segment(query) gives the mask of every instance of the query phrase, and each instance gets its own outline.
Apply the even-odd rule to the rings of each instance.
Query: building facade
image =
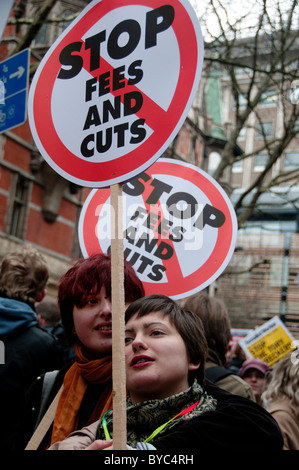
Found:
[[[295,337],[299,339],[299,249],[299,135],[298,82],[289,79],[287,74],[278,77],[278,73],[261,94],[257,105],[249,112],[238,136],[237,143],[242,152],[236,155],[235,162],[227,168],[223,178],[229,183],[231,199],[241,222],[242,214],[252,205],[252,198],[260,185],[262,191],[254,210],[239,230],[236,250],[230,263],[225,272],[211,288],[215,295],[223,299],[228,306],[233,328],[254,328],[276,315],[280,317]],[[252,102],[259,93],[264,80],[263,76],[253,81],[253,73],[258,76],[262,60],[266,65],[263,70],[269,70],[272,55],[265,52],[266,44],[259,51],[260,57],[259,68],[246,68],[247,58],[244,50],[240,49],[238,59],[243,51],[244,67],[236,68],[234,76],[238,86],[238,114],[236,108],[236,91],[232,84],[231,76],[225,67],[216,76],[212,74],[214,82],[208,84],[216,88],[221,106],[221,113],[214,112],[210,129],[216,125],[228,140],[238,123],[236,116],[241,120],[243,111],[245,112],[250,98]],[[298,46],[298,31],[295,31],[292,46],[284,57],[291,71],[290,77],[298,77],[298,61],[293,55]],[[293,136],[288,142],[288,126],[292,118],[294,126],[292,130]],[[207,168],[213,173],[213,158]],[[274,162],[267,173],[267,166],[272,158]],[[201,84],[207,92],[207,81]],[[222,158],[220,150],[217,157],[219,162]],[[241,206],[237,202],[245,195]],[[245,51],[249,50],[249,39]],[[214,103],[216,94],[214,90]]]
[[[24,124],[0,133],[0,259],[8,252],[17,249],[22,243],[30,243],[42,252],[49,265],[51,274],[48,289],[48,295],[56,297],[57,283],[62,274],[66,271],[74,259],[81,256],[78,240],[77,225],[83,203],[89,191],[72,184],[55,173],[38,153],[32,137],[28,120]],[[14,20],[20,18],[34,19],[39,7],[44,3],[40,1],[31,2],[20,0],[15,2],[10,15],[10,19],[4,31],[0,45],[0,67],[2,61],[13,55],[26,36],[29,28],[34,26],[34,21],[30,24],[15,24]],[[44,24],[30,46],[30,61],[31,77],[41,57],[67,24]],[[85,6],[86,1],[58,2],[51,12],[51,18],[63,16],[69,17]]]
[[[210,287],[210,294],[223,298],[228,308],[234,328],[253,328],[275,315],[279,315],[297,338],[299,338],[299,284],[299,213],[298,208],[299,182],[294,178],[272,188],[261,199],[258,207],[239,232],[236,250],[230,263],[223,275]],[[51,272],[49,295],[56,296],[57,281],[74,260],[81,255],[78,239],[78,221],[82,207],[90,190],[77,186],[62,178],[52,170],[37,151],[27,122],[22,125],[0,133],[0,258],[24,243],[30,243],[39,249],[47,259]],[[225,152],[226,144],[235,125],[235,104],[230,81],[226,73],[221,70],[213,73],[208,69],[204,69],[199,89],[188,117],[180,131],[163,156],[188,162],[197,166],[213,175]],[[226,168],[219,181],[235,204],[243,193],[264,170],[269,157],[265,148],[261,151],[262,138],[278,136],[283,132],[284,116],[274,89],[266,90],[258,108],[258,113],[250,113],[231,152],[235,162]],[[57,1],[49,16],[53,21],[44,24],[30,44],[32,75],[38,62],[52,43],[68,23],[88,2],[83,0]],[[27,31],[35,24],[14,23],[15,18],[34,18],[43,2],[39,0],[18,0],[15,5],[0,44],[0,63],[13,53],[26,37]],[[268,178],[279,180],[282,171],[292,171],[299,168],[299,137],[292,139],[272,168]],[[242,69],[238,75],[241,90],[249,79],[248,73]],[[242,159],[243,153],[252,154],[249,158]],[[54,21],[63,17],[65,22]]]

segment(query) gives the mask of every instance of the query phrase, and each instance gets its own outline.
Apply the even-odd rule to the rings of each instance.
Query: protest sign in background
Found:
[[[239,341],[248,335],[251,331],[251,329],[245,329],[231,328],[231,338],[229,342],[229,352],[233,351],[236,346],[239,342]]]
[[[230,260],[234,250],[237,231],[237,223],[234,210],[227,195],[216,181],[197,167],[171,159],[159,159],[154,165],[134,179],[123,185],[123,220],[124,256],[133,266],[144,284],[147,293],[161,293],[177,299],[190,295],[206,287],[222,273]],[[111,231],[110,217],[111,211],[109,189],[98,189],[91,192],[83,207],[79,223],[79,239],[82,252],[85,257],[97,252],[108,252],[114,235]]]
[[[279,317],[275,316],[270,320],[251,332],[243,339],[239,343],[245,352],[247,356],[259,358],[265,362],[271,367],[280,360],[287,354],[296,349],[296,342],[293,336],[286,327]]]

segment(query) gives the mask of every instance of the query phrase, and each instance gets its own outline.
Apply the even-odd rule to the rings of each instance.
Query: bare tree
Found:
[[[235,163],[234,149],[241,131],[246,126],[250,126],[250,116],[255,115],[255,125],[259,127],[259,131],[262,138],[258,147],[237,157],[237,160],[245,160],[257,154],[265,153],[269,156],[264,170],[256,177],[239,197],[235,204],[235,209],[244,208],[244,200],[250,197],[250,201],[238,217],[240,227],[252,214],[260,197],[263,193],[280,184],[289,184],[299,179],[299,165],[290,171],[272,171],[276,163],[299,133],[299,102],[298,96],[299,86],[298,60],[299,37],[299,8],[297,0],[280,1],[260,0],[248,1],[242,8],[247,9],[242,13],[239,2],[228,0],[211,0],[205,4],[203,12],[198,11],[205,40],[205,73],[209,76],[216,68],[228,81],[235,104],[234,108],[233,125],[226,137],[227,141],[220,162],[213,176],[218,180],[222,178],[225,171]],[[270,90],[274,93],[281,117],[282,124],[280,133],[269,137],[264,126],[260,107],[265,96]],[[195,0],[193,2],[195,8],[199,8],[199,3]]]
[[[252,214],[261,195],[275,186],[283,184],[292,184],[299,179],[299,166],[289,171],[277,171],[276,163],[298,135],[299,103],[298,93],[299,87],[298,57],[299,39],[299,7],[298,0],[249,0],[241,6],[244,11],[240,11],[240,3],[235,0],[190,0],[198,11],[205,41],[205,77],[210,75],[216,70],[227,79],[235,103],[233,115],[226,136],[226,141],[221,160],[213,176],[220,181],[225,173],[238,160],[245,160],[261,153],[265,153],[269,156],[265,167],[241,194],[235,204],[235,210],[243,209],[238,216],[240,228]],[[51,23],[65,22],[66,18],[55,18],[49,15],[58,0],[43,0],[33,18],[27,18],[19,14],[9,20],[9,24],[28,25],[26,31],[19,40],[17,46],[12,50],[12,54],[30,46],[44,22]],[[282,126],[279,134],[269,137],[264,126],[260,105],[269,90],[274,92],[281,115]],[[255,115],[255,126],[259,126],[259,131],[262,137],[258,147],[235,158],[234,152],[242,129],[251,125],[250,120],[251,115]],[[26,0],[19,0],[19,7],[26,5]],[[240,79],[240,70],[243,70],[246,79]],[[35,71],[38,61],[32,66],[31,73]],[[75,13],[69,20],[75,18]]]
[[[16,26],[17,30],[23,25],[27,25],[25,33],[18,39],[17,44],[11,51],[10,55],[13,55],[31,46],[32,43],[42,27],[46,23],[52,23],[60,24],[72,21],[80,12],[82,8],[72,15],[65,17],[58,17],[50,16],[54,6],[60,1],[58,0],[45,0],[39,3],[41,4],[35,9],[35,15],[32,17],[26,17],[25,14],[27,4],[31,2],[27,0],[20,0],[15,7],[15,12],[14,16],[10,17],[8,21],[8,24]],[[37,59],[35,63],[31,64],[30,71],[32,76],[40,62]]]

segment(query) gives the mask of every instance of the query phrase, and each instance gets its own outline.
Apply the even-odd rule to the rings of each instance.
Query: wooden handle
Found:
[[[122,213],[122,188],[121,184],[115,184],[111,186],[111,276],[112,294],[111,292],[112,302],[112,370],[113,392],[113,444],[114,450],[125,450],[127,443],[127,434],[126,427],[127,423],[126,408],[126,383],[125,360],[125,337],[124,333],[125,327],[124,315],[125,309],[124,280],[123,232]]]

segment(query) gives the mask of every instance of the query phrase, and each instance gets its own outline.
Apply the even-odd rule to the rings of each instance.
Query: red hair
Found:
[[[104,285],[107,296],[111,297],[111,256],[103,254],[96,254],[85,259],[79,259],[74,266],[69,269],[61,278],[58,289],[58,301],[61,313],[61,317],[67,337],[73,344],[75,337],[72,332],[73,326],[73,306],[83,307],[91,295],[96,295]],[[125,302],[132,302],[144,296],[145,294],[143,284],[136,274],[132,266],[126,261],[124,261],[124,284]]]

